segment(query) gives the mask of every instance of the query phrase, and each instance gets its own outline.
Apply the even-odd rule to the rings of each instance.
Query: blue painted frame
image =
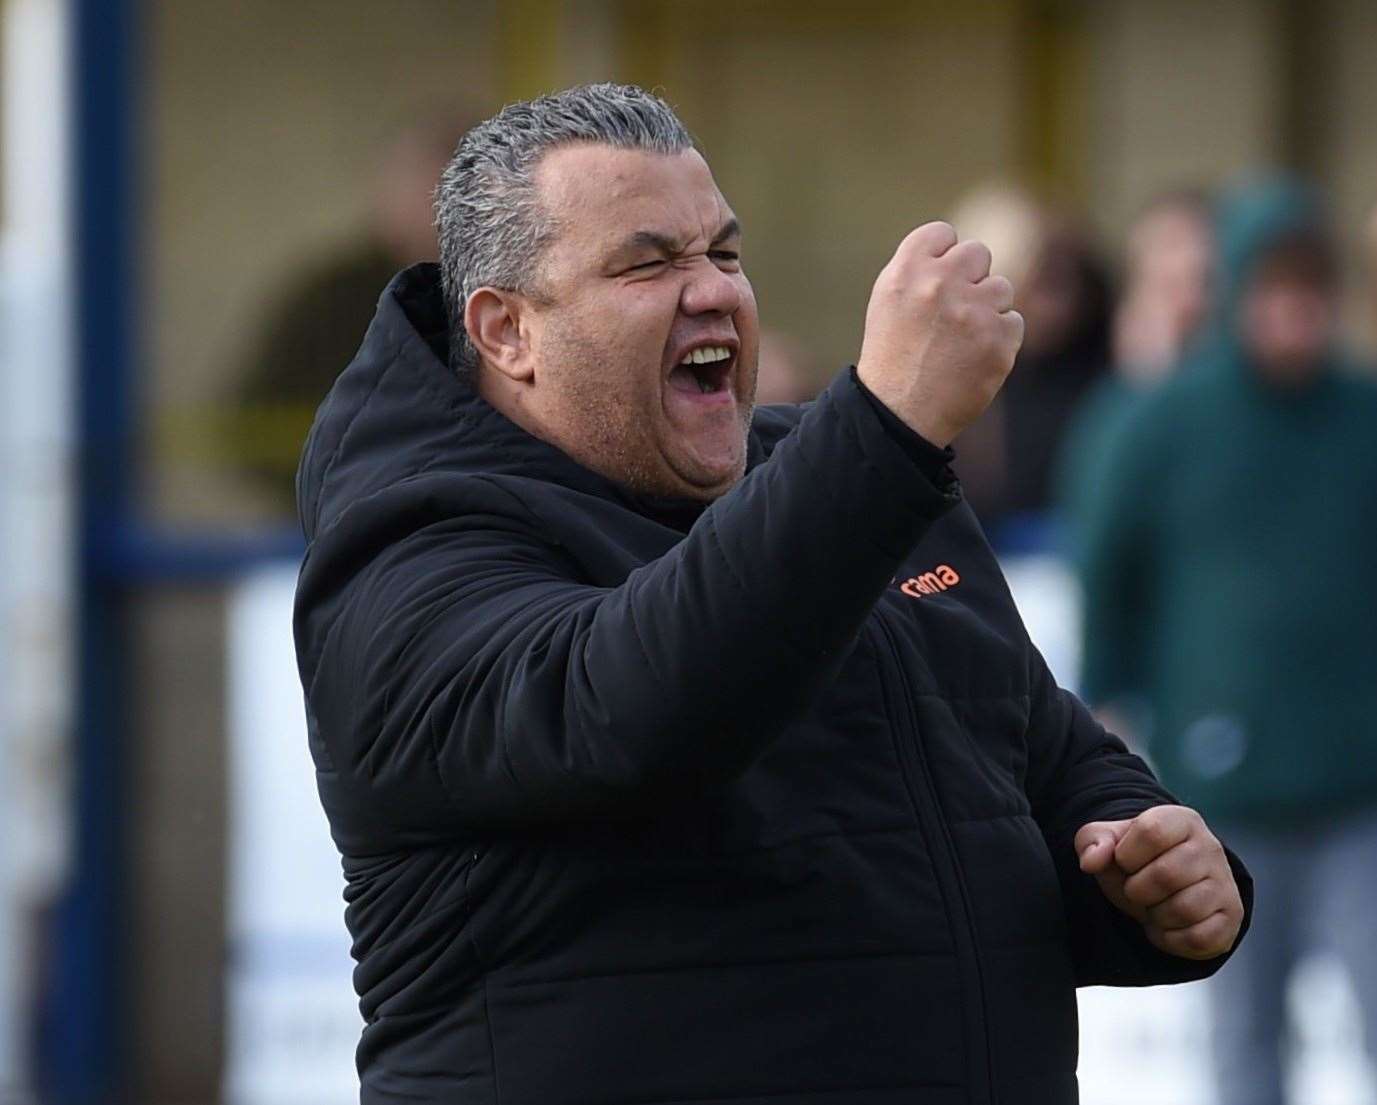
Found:
[[[134,0],[71,0],[74,268],[77,471],[77,678],[73,751],[76,766],[73,868],[69,886],[52,913],[35,1044],[35,1079],[42,1100],[57,1105],[120,1105],[131,1100],[130,918],[128,809],[138,799],[127,787],[129,672],[128,600],[131,588],[223,579],[269,558],[300,557],[305,543],[296,531],[232,537],[161,532],[140,522],[134,497],[134,450],[140,302],[138,96],[141,6]]]

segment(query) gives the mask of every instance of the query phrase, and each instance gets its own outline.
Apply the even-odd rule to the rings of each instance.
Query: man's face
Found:
[[[1204,217],[1186,210],[1166,208],[1145,217],[1135,229],[1130,245],[1131,277],[1137,293],[1161,305],[1155,314],[1169,324],[1180,342],[1196,331],[1204,321],[1209,309],[1214,265],[1214,241],[1210,226]]]
[[[703,158],[694,150],[670,156],[585,143],[553,150],[538,166],[536,177],[545,210],[557,229],[539,265],[538,295],[525,310],[535,377],[521,399],[528,427],[555,443],[581,463],[639,491],[709,500],[727,491],[744,473],[758,357],[758,318],[752,288],[740,265],[740,231]]]
[[[1240,318],[1243,343],[1254,365],[1267,381],[1281,387],[1303,385],[1322,371],[1337,315],[1334,291],[1323,274],[1317,271],[1310,258],[1282,254],[1263,260],[1249,284],[1242,300]]]

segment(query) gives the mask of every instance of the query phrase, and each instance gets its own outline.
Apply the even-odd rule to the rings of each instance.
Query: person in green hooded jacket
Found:
[[[1221,1105],[1277,1105],[1285,1099],[1286,982],[1299,957],[1320,945],[1343,956],[1363,1011],[1369,1055],[1377,1056],[1377,673],[1377,385],[1343,367],[1334,345],[1339,302],[1336,257],[1315,196],[1294,182],[1274,179],[1239,191],[1223,204],[1218,224],[1223,287],[1215,326],[1185,366],[1126,416],[1085,503],[1075,553],[1085,597],[1083,693],[1088,701],[1117,716],[1138,718],[1141,741],[1170,790],[1220,824],[1250,858],[1259,888],[1251,940],[1214,983],[1216,1068]]]

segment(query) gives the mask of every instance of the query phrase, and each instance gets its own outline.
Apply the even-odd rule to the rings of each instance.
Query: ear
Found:
[[[464,321],[466,332],[482,360],[505,376],[517,382],[529,382],[534,374],[534,365],[526,328],[523,324],[523,312],[527,307],[525,299],[519,293],[483,286],[470,295],[465,306]]]

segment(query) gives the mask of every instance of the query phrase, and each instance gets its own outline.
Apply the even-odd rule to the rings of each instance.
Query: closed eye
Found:
[[[715,261],[730,264],[738,263],[740,256],[738,252],[729,250],[715,250],[710,252],[709,256]]]
[[[663,259],[656,259],[637,264],[629,267],[626,271],[628,272],[643,271],[651,269],[666,263]]]

